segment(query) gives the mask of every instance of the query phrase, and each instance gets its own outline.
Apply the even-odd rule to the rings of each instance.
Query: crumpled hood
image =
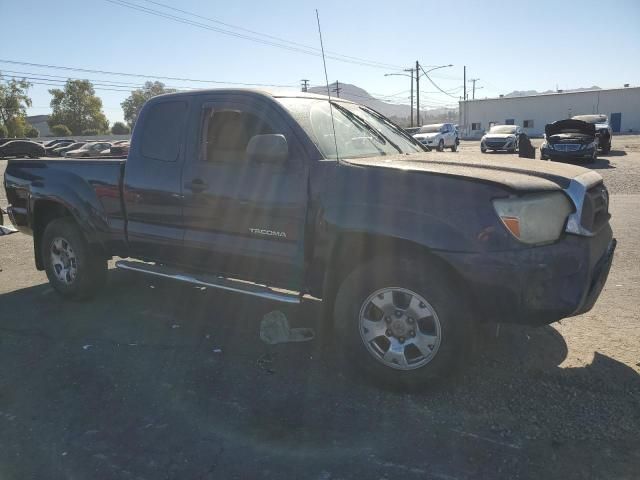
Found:
[[[545,126],[545,133],[547,137],[554,135],[566,133],[579,133],[585,135],[595,136],[596,132],[595,126],[596,125],[579,120],[573,119],[567,119],[554,122]]]
[[[407,155],[396,155],[343,160],[348,164],[359,167],[394,169],[402,173],[411,172],[459,177],[472,181],[491,182],[516,191],[533,191],[556,190],[567,188],[571,180],[585,174],[592,186],[602,181],[602,177],[597,173],[581,167],[573,165],[510,157],[505,159],[494,156],[489,157],[478,153],[440,153],[436,156],[427,152]]]

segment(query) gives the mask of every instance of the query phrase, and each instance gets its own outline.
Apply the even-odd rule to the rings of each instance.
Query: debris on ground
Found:
[[[273,356],[269,353],[267,353],[258,358],[256,362],[259,367],[267,373],[270,374],[274,374],[275,372],[276,371],[271,368],[273,364]]]
[[[283,312],[277,310],[267,313],[263,318],[260,325],[260,336],[261,340],[268,344],[272,344],[309,341],[315,337],[315,333],[313,329],[309,328],[290,328],[288,320],[286,316]]]

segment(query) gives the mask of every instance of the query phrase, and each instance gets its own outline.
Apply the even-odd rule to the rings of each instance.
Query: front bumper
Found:
[[[455,269],[470,291],[476,309],[486,321],[540,325],[547,324],[589,311],[597,300],[607,279],[616,245],[610,226],[606,225],[593,237],[565,234],[562,239],[554,244],[515,251],[467,254],[459,253],[441,253],[441,257]]]
[[[550,149],[546,147],[541,147],[541,156],[554,159],[564,159],[587,158],[591,158],[594,156],[596,149],[592,147],[580,150],[572,151],[559,151],[554,149]]]

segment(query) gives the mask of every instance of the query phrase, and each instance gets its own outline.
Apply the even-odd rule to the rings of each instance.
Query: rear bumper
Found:
[[[597,300],[607,279],[616,245],[610,226],[608,225],[592,237],[568,235],[554,244],[517,251],[473,254],[447,253],[440,255],[455,268],[470,290],[475,305],[483,320],[490,321],[536,325],[548,324],[561,319],[589,311]]]

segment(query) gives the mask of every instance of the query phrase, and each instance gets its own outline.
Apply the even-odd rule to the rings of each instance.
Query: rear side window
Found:
[[[204,119],[202,127],[203,151],[202,160],[209,162],[241,162],[245,160],[247,146],[252,137],[256,135],[272,134],[277,132],[265,119],[246,111],[230,109],[215,110],[207,109],[204,113]]]
[[[177,160],[180,150],[180,146],[187,110],[187,106],[186,102],[178,101],[160,103],[152,106],[150,111],[144,117],[144,126],[141,151],[143,156],[163,161],[172,162]]]

